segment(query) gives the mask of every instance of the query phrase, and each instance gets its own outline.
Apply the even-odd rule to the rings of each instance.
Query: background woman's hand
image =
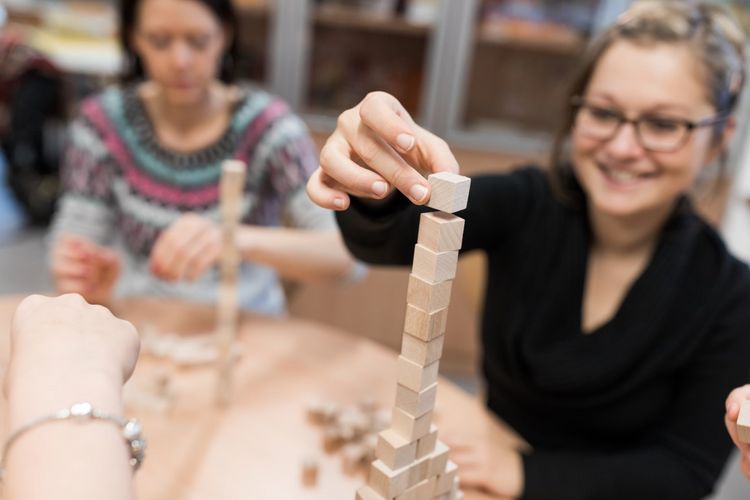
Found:
[[[91,242],[79,236],[64,234],[55,239],[51,261],[51,273],[57,290],[61,293],[79,293],[92,303],[104,303],[108,301],[121,270],[121,262],[118,253],[111,249]]]
[[[386,197],[395,187],[414,203],[423,204],[429,200],[429,185],[423,175],[440,171],[458,172],[458,164],[445,141],[418,126],[396,98],[384,92],[371,92],[356,106],[339,115],[336,129],[327,141],[321,152],[320,165],[308,182],[307,189],[310,198],[319,205],[329,209],[342,210],[348,208],[350,202],[349,195],[379,199]]]
[[[150,263],[151,272],[156,276],[167,281],[187,280],[192,282],[217,262],[221,248],[221,237],[220,228],[214,223],[208,219],[193,213],[188,213],[181,216],[165,230],[161,234],[155,243],[151,254]]]
[[[740,452],[741,456],[740,468],[749,481],[750,479],[750,444],[744,443],[739,440],[737,430],[737,420],[742,402],[746,400],[750,400],[750,385],[745,385],[735,389],[731,392],[726,401],[726,405],[725,424],[732,440]]]

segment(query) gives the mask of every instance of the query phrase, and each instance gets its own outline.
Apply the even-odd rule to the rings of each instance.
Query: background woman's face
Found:
[[[591,208],[615,215],[624,216],[642,214],[671,206],[679,195],[689,191],[703,167],[715,159],[720,150],[712,141],[712,127],[696,128],[682,147],[672,152],[656,152],[645,149],[640,143],[633,125],[623,124],[614,137],[608,140],[593,139],[585,132],[580,112],[572,131],[572,157],[574,170],[579,181],[587,194]],[[644,116],[684,119],[695,122],[714,116],[716,112],[708,97],[708,90],[699,63],[684,44],[664,44],[641,45],[619,40],[603,54],[594,71],[584,96],[585,101],[605,110],[611,110],[632,119]]]
[[[227,43],[226,34],[219,20],[209,8],[197,0],[142,0],[138,10],[136,23],[133,34],[133,47],[141,59],[147,78],[159,85],[170,102],[177,105],[189,105],[204,96],[210,84],[217,79],[222,57]]]

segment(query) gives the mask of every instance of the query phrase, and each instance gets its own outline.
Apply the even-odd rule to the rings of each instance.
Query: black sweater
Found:
[[[652,260],[631,287],[613,318],[590,335],[581,333],[582,300],[590,235],[585,209],[565,206],[552,195],[545,174],[532,167],[509,174],[474,177],[467,209],[457,214],[466,220],[462,251],[483,250],[488,256],[488,273],[482,327],[482,366],[488,389],[488,406],[533,445],[534,451],[524,457],[525,499],[698,499],[710,493],[732,448],[723,423],[724,401],[731,389],[748,381],[750,373],[750,273],[745,265],[729,255],[718,234],[696,215],[684,198],[664,228]],[[355,256],[372,264],[411,265],[420,213],[426,210],[412,205],[399,194],[381,204],[353,200],[351,209],[337,215],[346,243]]]

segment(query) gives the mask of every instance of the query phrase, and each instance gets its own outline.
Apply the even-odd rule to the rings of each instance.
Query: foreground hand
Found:
[[[732,440],[739,450],[741,455],[740,467],[746,478],[750,480],[750,444],[744,443],[739,440],[737,430],[737,420],[742,402],[746,400],[750,400],[750,385],[746,385],[737,388],[731,392],[726,401],[726,405],[725,424]]]
[[[478,436],[466,435],[462,436],[449,434],[442,437],[445,443],[451,448],[450,457],[458,466],[458,472],[462,489],[476,489],[490,494],[494,497],[513,498],[520,496],[523,491],[523,466],[520,453],[510,448],[494,447],[484,439]]]
[[[185,279],[193,282],[208,269],[217,262],[221,247],[221,236],[219,227],[207,218],[192,213],[188,213],[181,216],[162,233],[155,243],[151,254],[150,265],[151,272],[156,276],[167,281],[175,281]]]
[[[327,141],[321,152],[320,165],[308,181],[307,190],[310,197],[317,204],[327,209],[344,210],[350,205],[349,195],[368,198],[382,199],[394,189],[398,189],[414,203],[423,204],[429,200],[429,184],[422,174],[443,171],[458,173],[458,164],[445,141],[418,126],[398,100],[385,92],[371,92],[361,103],[339,115],[336,129]]]
[[[11,390],[15,383],[47,376],[51,379],[63,377],[74,382],[96,379],[103,379],[121,385],[132,374],[139,350],[138,334],[131,323],[117,318],[105,307],[88,304],[79,294],[68,294],[55,298],[32,295],[23,300],[17,308],[13,318],[11,330],[11,356],[6,379],[6,389]]]
[[[110,297],[113,288],[119,276],[121,267],[120,257],[114,250],[91,242],[81,237],[72,235],[60,235],[55,242],[51,262],[51,273],[57,290],[61,293],[79,293],[92,303],[105,303]]]

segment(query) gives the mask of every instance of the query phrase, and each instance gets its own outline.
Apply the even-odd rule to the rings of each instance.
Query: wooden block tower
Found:
[[[221,406],[228,404],[231,389],[232,369],[231,348],[236,337],[238,317],[237,292],[237,274],[240,260],[236,244],[236,232],[240,217],[242,197],[246,168],[242,161],[234,160],[223,161],[220,185],[220,200],[222,244],[220,258],[220,286],[218,295],[216,340],[219,354],[218,363],[218,376],[216,392],[216,403]]]
[[[464,226],[464,220],[452,214],[466,207],[471,179],[455,174],[439,173],[429,176],[432,192],[428,206],[440,211],[421,214],[418,237],[407,292],[407,304],[401,353],[398,358],[398,373],[395,404],[390,428],[379,434],[375,460],[371,465],[368,483],[357,491],[356,500],[454,500],[464,498],[458,486],[457,465],[448,459],[449,448],[438,439],[438,430],[431,422],[437,392],[438,372],[447,320],[447,312]]]

